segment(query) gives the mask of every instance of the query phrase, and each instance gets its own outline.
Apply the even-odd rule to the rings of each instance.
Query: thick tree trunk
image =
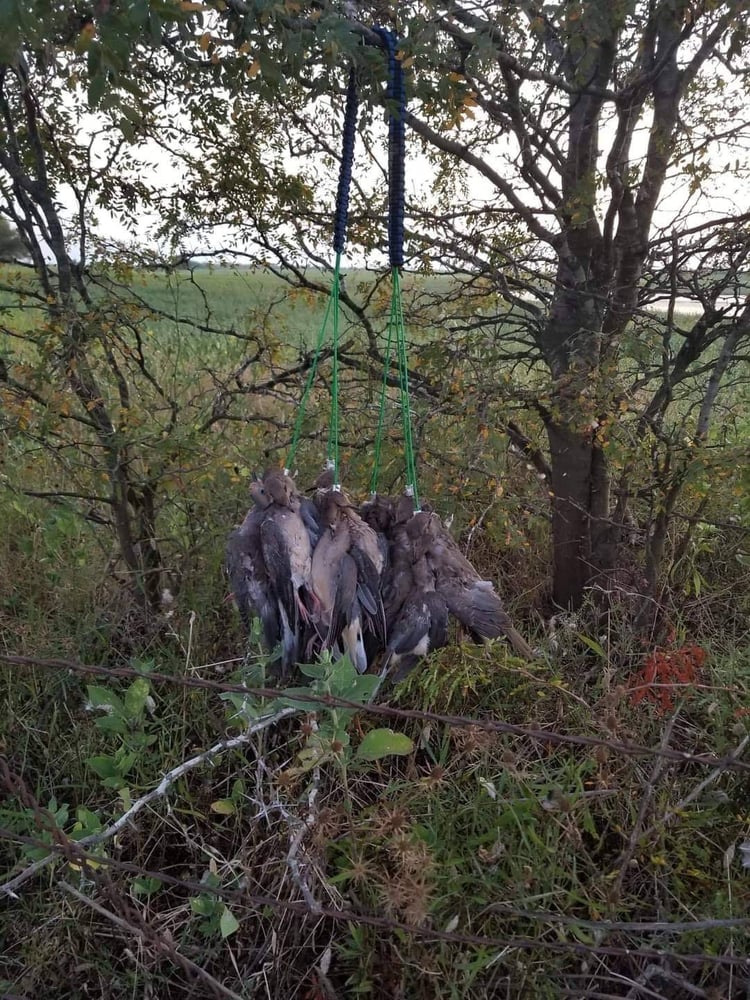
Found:
[[[582,434],[560,423],[549,421],[546,427],[550,447],[551,469],[553,553],[553,600],[559,607],[576,610],[582,602],[585,588],[592,575],[590,530],[591,514],[593,447],[590,435]]]

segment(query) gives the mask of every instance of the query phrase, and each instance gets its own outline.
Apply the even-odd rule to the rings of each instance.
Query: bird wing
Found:
[[[409,599],[405,604],[394,626],[388,642],[387,651],[392,654],[400,655],[413,652],[429,633],[431,617],[430,608],[428,602],[424,600],[424,595],[420,594]]]
[[[386,628],[386,620],[382,597],[380,592],[381,580],[380,575],[367,554],[356,544],[351,545],[349,552],[356,566],[357,574],[357,595],[366,615],[367,621],[384,643]]]
[[[284,611],[290,627],[296,631],[298,612],[292,576],[292,569],[287,537],[282,525],[273,512],[265,517],[261,524],[260,532],[263,557],[271,588]]]
[[[349,609],[347,623],[341,633],[341,643],[358,673],[362,674],[367,671],[368,664],[362,628],[361,614],[359,605],[356,598]]]
[[[389,630],[397,618],[407,598],[414,588],[414,580],[410,560],[403,553],[396,551],[384,578],[382,586],[382,595],[386,619]]]
[[[517,654],[527,660],[534,660],[534,652],[513,625],[509,616],[503,607],[501,600],[488,581],[477,580],[471,587],[462,587],[456,584],[438,589],[439,593],[443,596],[450,611],[472,634],[475,638],[490,639],[505,636],[509,641]]]
[[[503,607],[499,597],[493,590],[478,586],[467,586],[455,581],[446,580],[438,574],[437,590],[444,599],[450,612],[467,628],[474,634],[482,638],[494,638],[504,634],[507,627],[511,625],[510,619]]]
[[[260,541],[259,524],[248,523],[250,514],[242,526],[231,533],[227,542],[225,564],[234,596],[243,625],[249,634],[251,627],[251,612],[260,618],[266,645],[270,651],[279,643],[280,631],[277,607],[269,583],[263,559]]]
[[[335,571],[335,595],[329,631],[326,645],[330,646],[340,638],[353,621],[361,618],[361,612],[357,599],[357,568],[355,562],[347,552],[341,556]]]
[[[377,533],[352,510],[347,512],[353,542],[370,560],[379,578],[385,566],[386,558],[379,542]]]
[[[430,615],[430,640],[429,645],[430,651],[444,647],[448,642],[448,607],[443,597],[434,591],[424,593],[424,599],[428,606]]]
[[[313,548],[317,545],[321,535],[321,527],[319,521],[317,508],[313,502],[307,498],[301,497],[299,503],[299,514],[308,533],[310,543]]]

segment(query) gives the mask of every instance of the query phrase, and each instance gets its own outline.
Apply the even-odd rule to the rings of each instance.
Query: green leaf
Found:
[[[303,695],[311,695],[310,688],[299,687],[297,688],[288,688],[283,696],[279,698],[280,705],[297,709],[303,711],[314,711],[316,708],[316,702],[308,700],[306,701],[297,701],[294,696]]]
[[[229,816],[234,814],[236,810],[234,803],[229,799],[222,799],[213,802],[210,806],[211,811],[221,815]]]
[[[214,914],[216,906],[216,901],[206,896],[191,897],[190,904],[192,912],[197,915],[206,917]]]
[[[106,716],[95,721],[95,725],[100,729],[106,732],[121,734],[125,735],[128,731],[128,725],[124,718],[117,716]]]
[[[124,700],[125,714],[130,718],[136,718],[142,715],[148,697],[150,692],[150,683],[143,677],[135,679],[126,692]]]
[[[128,744],[138,749],[144,748],[154,743],[158,737],[154,734],[149,734],[141,732],[137,732],[128,734]]]
[[[239,924],[237,920],[230,910],[225,906],[220,919],[220,929],[222,937],[225,939],[238,930]]]
[[[331,670],[331,663],[318,663],[316,664],[299,664],[297,669],[305,676],[314,679],[325,679]]]
[[[350,689],[350,693],[346,695],[341,694],[340,697],[345,697],[349,700],[359,702],[363,704],[367,703],[376,689],[380,681],[377,675],[371,674],[357,674],[352,683]]]
[[[106,710],[110,710],[115,714],[124,715],[124,707],[120,697],[108,688],[102,686],[88,685],[87,687],[88,701],[93,708],[101,708]]]
[[[100,778],[106,778],[119,777],[121,772],[114,758],[109,756],[96,756],[85,759],[85,761]]]
[[[77,820],[81,827],[81,833],[85,834],[93,832],[98,832],[103,827],[100,819],[95,813],[82,806],[77,809],[76,814]]]
[[[397,733],[390,729],[385,728],[370,731],[361,742],[355,755],[355,759],[372,761],[377,760],[389,755],[405,755],[411,752],[414,747],[413,741],[405,734]]]
[[[132,887],[132,892],[136,895],[140,895],[149,896],[158,890],[162,885],[162,881],[155,877],[138,877],[133,880]]]
[[[588,647],[599,656],[603,659],[606,659],[606,654],[601,645],[591,638],[581,633],[575,633],[578,638]]]

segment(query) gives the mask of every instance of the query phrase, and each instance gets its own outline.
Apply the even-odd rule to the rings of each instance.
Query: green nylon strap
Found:
[[[333,284],[316,343],[310,368],[301,400],[298,409],[292,440],[285,464],[286,471],[291,471],[299,443],[307,404],[315,378],[329,320],[333,313],[334,339],[334,377],[331,424],[329,434],[328,456],[330,460],[335,440],[336,482],[338,482],[338,348],[340,269],[341,255],[337,254],[335,262]],[[335,439],[333,432],[334,416],[336,425]]]
[[[380,469],[387,384],[393,333],[395,332],[398,364],[400,401],[406,466],[406,479],[407,491],[413,496],[415,509],[420,510],[416,469],[416,464],[412,425],[408,373],[408,358],[399,271],[397,267],[392,267],[392,292],[383,381],[381,393],[379,418],[375,444],[374,463],[370,487],[371,494],[376,494]]]
[[[383,441],[388,381],[391,357],[393,336],[396,324],[396,316],[395,301],[392,295],[391,304],[391,309],[387,329],[387,339],[379,406],[379,413],[374,448],[374,454],[373,467],[370,484],[370,495],[375,495],[377,491],[381,462],[382,445]]]

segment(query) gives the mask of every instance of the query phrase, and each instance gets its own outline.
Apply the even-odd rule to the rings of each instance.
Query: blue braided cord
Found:
[[[342,154],[335,210],[333,247],[336,254],[343,254],[345,245],[348,216],[349,198],[353,166],[358,106],[358,100],[356,88],[356,73],[353,65],[349,74],[342,145]]]
[[[396,114],[392,113],[389,125],[389,134],[391,150],[389,158],[391,172],[390,185],[391,189],[390,196],[391,203],[390,210],[390,262],[392,267],[402,267],[404,262],[403,246],[404,242],[405,188],[405,93],[404,76],[401,61],[394,58],[393,99],[397,109]]]
[[[406,105],[404,75],[400,60],[396,59],[396,35],[388,29],[381,27],[375,27],[375,31],[383,40],[388,56],[388,83],[386,96],[391,106],[389,117],[389,218],[388,225],[389,247],[389,259],[391,267],[402,267],[404,262],[403,246],[404,241],[405,187],[405,117]]]

